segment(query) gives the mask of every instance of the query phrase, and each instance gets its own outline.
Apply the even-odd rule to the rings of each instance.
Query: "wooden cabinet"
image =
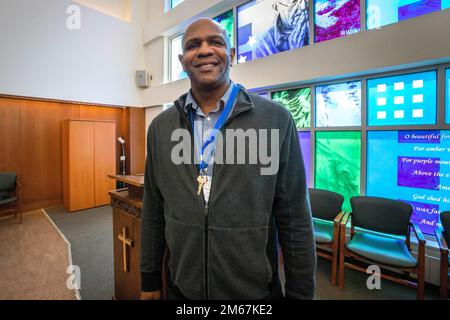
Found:
[[[115,150],[116,126],[115,122],[107,121],[64,120],[62,128],[63,156],[63,203],[65,208],[69,211],[75,211],[109,204],[110,200],[108,192],[115,189],[115,182],[107,176],[110,174],[114,174],[116,170],[116,152]]]

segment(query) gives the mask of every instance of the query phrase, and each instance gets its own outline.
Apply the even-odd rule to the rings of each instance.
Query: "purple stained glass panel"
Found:
[[[441,10],[441,0],[422,0],[406,5],[402,6],[398,8],[398,20],[400,21],[405,20],[416,17],[426,14]]]
[[[315,14],[315,42],[319,42],[336,38],[356,33],[360,31],[360,0],[317,0],[314,2]]]
[[[304,164],[306,173],[306,178],[308,187],[312,187],[311,170],[311,133],[308,131],[298,131],[298,135]]]
[[[424,130],[422,131],[399,131],[398,134],[398,142],[401,143],[410,143],[414,144],[416,143],[420,143],[439,144],[441,141],[441,132],[438,130]]]
[[[398,156],[398,166],[397,185],[399,186],[435,190],[438,188],[440,179],[439,174],[440,171],[439,158],[410,157],[402,156]]]
[[[436,227],[439,222],[439,205],[411,201],[407,201],[399,199],[398,200],[409,204],[413,207],[413,211],[410,222],[417,224],[424,233],[429,234],[433,234]]]

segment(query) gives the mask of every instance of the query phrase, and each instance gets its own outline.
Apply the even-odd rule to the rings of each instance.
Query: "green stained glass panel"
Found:
[[[284,106],[289,110],[293,117],[297,129],[310,127],[311,100],[311,88],[302,88],[300,89],[295,89],[276,92],[272,92],[272,100],[276,101]]]
[[[229,36],[232,47],[234,47],[234,25],[233,10],[231,10],[218,16],[214,18],[215,21],[219,23],[226,29]]]
[[[343,210],[351,212],[350,199],[353,196],[360,195],[360,175],[361,153],[361,132],[357,131],[343,131],[341,132],[316,132],[316,140],[315,181],[315,188],[324,189],[339,193],[344,196]]]

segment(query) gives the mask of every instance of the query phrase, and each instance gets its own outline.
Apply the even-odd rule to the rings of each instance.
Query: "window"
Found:
[[[316,86],[316,127],[322,127],[347,126],[361,126],[361,81],[352,81],[343,83],[320,86]]]
[[[262,97],[269,99],[269,94],[266,92],[258,92],[257,94]]]
[[[214,20],[221,24],[227,31],[228,35],[230,39],[231,46],[234,47],[234,19],[233,10],[231,10],[214,18]]]
[[[416,17],[436,11],[443,10],[450,7],[450,0],[372,0],[367,0],[366,4],[367,22],[367,29],[372,29],[381,27],[390,24]]]
[[[368,80],[367,84],[368,96],[368,125],[405,125],[436,124],[437,95],[436,76],[436,71],[429,71],[427,72],[415,73]]]
[[[274,92],[272,94],[272,99],[276,101],[286,107],[292,115],[297,129],[304,128],[310,128],[310,120],[311,100],[310,102],[311,88],[300,88],[302,89],[297,89]]]
[[[360,0],[343,0],[339,1],[321,0],[314,0],[315,34],[315,41],[316,43],[356,33],[360,31],[361,20],[360,13]]]
[[[290,0],[276,1],[278,2],[253,0],[237,8],[237,23],[238,27],[237,36],[237,51],[238,63],[242,63],[277,53],[302,47],[309,44],[309,2]],[[282,16],[295,11],[299,12],[291,21],[290,27],[283,27],[281,20]]]
[[[185,1],[183,0],[170,0],[171,5],[171,9],[172,9],[179,5],[181,3]]]
[[[378,131],[368,132],[367,149],[367,195],[385,197],[403,201],[412,205],[414,210],[411,221],[416,222],[425,234],[433,234],[438,222],[438,214],[442,211],[450,210],[450,130],[422,130],[420,131]]]
[[[170,40],[170,50],[171,54],[170,63],[170,81],[174,81],[186,78],[188,76],[187,75],[183,70],[181,63],[179,61],[178,55],[183,53],[182,52],[182,36],[184,35],[180,35],[176,37],[175,37]]]
[[[350,197],[360,195],[360,176],[361,142],[361,132],[357,131],[338,131],[330,132],[316,132],[315,170],[315,187],[332,191],[342,194],[345,198],[343,206],[343,210],[351,212]]]
[[[306,175],[306,179],[307,185],[308,187],[312,187],[311,168],[311,133],[308,131],[298,131],[298,136],[302,154]]]
[[[447,69],[446,72],[446,111],[446,123],[449,124],[450,124],[450,69]]]

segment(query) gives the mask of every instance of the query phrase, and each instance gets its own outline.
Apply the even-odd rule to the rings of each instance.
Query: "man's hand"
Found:
[[[159,291],[145,292],[141,291],[141,300],[161,300],[161,290],[157,290]]]

